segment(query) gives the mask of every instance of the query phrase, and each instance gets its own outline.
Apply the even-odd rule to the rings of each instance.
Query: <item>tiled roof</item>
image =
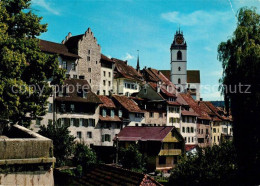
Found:
[[[110,165],[109,165],[100,164],[93,167],[87,171],[85,175],[84,175],[80,178],[78,178],[76,182],[78,182],[77,185],[101,185],[114,186],[118,185],[119,186],[149,186],[161,186],[161,184],[157,182],[152,178],[148,175],[141,173],[134,172],[129,170],[114,166]]]
[[[79,40],[82,39],[82,38],[84,34],[80,34],[80,35],[73,36],[68,39],[65,43],[65,44],[69,50],[70,52],[77,53],[78,45]]]
[[[102,103],[96,94],[94,94],[91,90],[90,86],[87,81],[88,80],[74,79],[68,79],[64,81],[64,85],[68,85],[69,89],[67,94],[69,95],[61,97],[56,97],[56,99],[54,100],[60,101],[75,102],[92,103],[100,104]],[[85,88],[85,91],[87,91],[86,98],[85,98],[78,96],[78,92],[81,87]]]
[[[181,112],[182,115],[187,116],[200,116],[196,113],[191,111],[183,110]]]
[[[185,149],[187,153],[188,152],[197,147],[197,145],[185,145]]]
[[[187,70],[187,83],[200,83],[200,71],[198,70]],[[166,77],[170,80],[171,78],[171,71],[169,70],[160,70],[164,75]]]
[[[114,58],[111,59],[115,62],[115,69],[116,73],[115,78],[119,78],[121,77],[137,81],[142,81],[143,79],[142,75],[135,70],[132,66],[127,65],[127,61],[124,61]]]
[[[115,62],[103,54],[101,54],[101,61],[109,62],[114,63],[115,63]]]
[[[180,103],[181,105],[188,106],[188,104],[178,92],[176,101]]]
[[[200,83],[200,71],[198,70],[187,70],[187,83]]]
[[[101,107],[112,108],[116,108],[116,107],[113,101],[111,100],[113,99],[111,99],[107,96],[102,95],[98,95],[99,99],[104,103],[99,106]]]
[[[199,114],[199,117],[200,119],[211,120],[211,118],[207,113],[207,112],[203,110],[197,102],[188,94],[180,93],[180,94],[184,100],[185,100],[195,113]]]
[[[213,121],[221,121],[226,119],[217,112],[219,111],[218,108],[215,107],[211,102],[207,101],[202,101],[201,103],[205,105],[208,109],[209,110],[211,111],[207,113],[209,113],[209,114],[213,115]]]
[[[176,106],[180,106],[181,104],[176,101],[167,101],[168,106],[169,105]]]
[[[160,88],[160,92],[157,92],[157,83],[153,82],[148,82],[149,85],[156,91],[158,95],[162,97],[164,99],[168,99],[169,97],[176,98],[176,95],[173,93],[171,93],[164,88],[165,86],[162,85]]]
[[[44,40],[40,40],[39,44],[41,51],[53,54],[57,54],[67,57],[75,58],[79,58],[81,57],[68,51],[68,49],[64,44],[56,43]]]
[[[102,117],[104,116],[100,115],[99,118],[101,121],[106,121],[117,122],[121,122],[121,119],[117,116],[112,117],[110,116]]]
[[[149,141],[147,140],[154,141],[161,141],[165,138],[167,134],[173,130],[175,128],[172,126],[168,126],[166,127],[127,127],[123,128],[117,136],[119,141],[136,141],[140,140],[143,141]]]
[[[169,70],[160,70],[160,72],[162,72],[164,76],[170,80],[171,80],[171,71]]]
[[[141,113],[145,111],[142,111],[139,107],[136,102],[135,102],[131,99],[126,96],[120,95],[113,95],[113,98],[121,105],[127,110],[130,112],[134,112]]]
[[[142,71],[144,75],[145,80],[148,81],[156,82],[161,81],[163,84],[168,85],[173,85],[170,80],[171,79],[167,79],[169,78],[165,77],[163,73],[158,70],[151,68],[145,68],[147,69],[143,69],[143,71]]]

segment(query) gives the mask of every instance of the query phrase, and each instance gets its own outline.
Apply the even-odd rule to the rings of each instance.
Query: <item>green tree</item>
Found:
[[[202,148],[198,148],[196,154],[192,154],[184,155],[181,160],[177,165],[172,171],[169,181],[169,185],[214,185],[233,184],[236,179],[236,173],[237,168],[236,161],[236,154],[234,146],[231,142],[227,142],[222,144],[221,146],[214,145],[213,147]]]
[[[31,120],[39,116],[43,116],[46,111],[47,100],[51,93],[51,88],[47,81],[51,79],[53,84],[59,83],[64,76],[64,72],[59,67],[59,63],[56,55],[48,55],[41,52],[39,46],[39,41],[36,37],[47,30],[47,25],[40,23],[42,18],[35,15],[30,9],[30,0],[1,0],[0,3],[0,122],[12,121],[14,123],[22,124],[28,126]]]
[[[92,150],[86,145],[82,143],[78,143],[75,145],[74,154],[73,152],[74,156],[73,159],[74,165],[81,165],[83,169],[83,172],[89,166],[96,163],[97,160],[96,153]]]
[[[47,127],[44,125],[41,126],[39,131],[38,133],[44,136],[53,140],[54,152],[54,157],[56,158],[57,166],[61,166],[64,165],[66,160],[72,155],[74,146],[74,140],[75,138],[71,135],[70,134],[70,130],[69,132],[68,127],[63,126],[61,127],[56,124],[58,123],[51,124],[50,122],[47,126]]]
[[[239,178],[248,183],[256,183],[258,178],[256,175],[260,175],[260,137],[259,133],[260,129],[259,121],[260,109],[260,35],[260,15],[256,13],[256,9],[254,8],[250,9],[245,7],[240,9],[237,16],[237,27],[231,38],[226,41],[221,43],[218,48],[218,59],[222,62],[223,70],[223,76],[220,82],[224,85],[222,88],[222,93],[224,94],[227,108],[231,107],[234,125],[233,124],[234,132],[234,144],[238,154]]]
[[[138,148],[138,145],[129,145],[128,148],[120,148],[119,153],[119,161],[122,165],[123,167],[124,168],[140,172],[144,172],[147,170],[145,169],[146,163],[146,159],[140,152]]]

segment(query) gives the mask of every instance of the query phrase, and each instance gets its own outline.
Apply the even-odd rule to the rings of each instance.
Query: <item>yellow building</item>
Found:
[[[127,148],[129,144],[139,144],[141,153],[145,155],[147,158],[148,163],[147,168],[150,171],[158,170],[165,171],[172,169],[177,163],[180,155],[184,152],[184,148],[185,142],[181,134],[177,131],[175,127],[171,126],[167,127],[126,127],[122,129],[115,140],[119,140],[118,141],[119,146]]]

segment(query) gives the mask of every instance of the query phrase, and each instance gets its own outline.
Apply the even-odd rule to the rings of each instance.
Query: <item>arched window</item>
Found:
[[[177,53],[177,60],[182,60],[182,53],[183,52],[179,51]]]
[[[178,71],[181,71],[181,67],[178,67]]]
[[[178,78],[178,84],[181,84],[181,80],[182,79]]]

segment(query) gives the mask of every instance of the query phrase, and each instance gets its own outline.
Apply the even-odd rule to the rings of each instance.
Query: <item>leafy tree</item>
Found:
[[[81,165],[84,171],[89,165],[95,164],[97,160],[97,158],[95,152],[92,150],[86,145],[82,143],[77,143],[75,146],[74,152],[74,156],[73,159],[74,165]]]
[[[186,156],[184,155],[181,160],[177,165],[172,171],[169,181],[169,185],[213,185],[234,184],[236,176],[237,165],[236,164],[236,154],[234,146],[231,142],[227,142],[222,144],[221,146],[214,145],[213,147],[201,148],[197,148],[197,154],[191,154],[191,153]]]
[[[52,84],[60,83],[60,82],[64,75],[63,70],[59,69],[57,55],[49,55],[42,53],[39,47],[39,41],[36,37],[47,30],[47,25],[40,23],[42,18],[35,15],[30,9],[30,0],[1,0],[0,3],[0,122],[12,121],[14,123],[22,124],[28,126],[32,118],[44,115],[46,110],[47,100],[51,93],[51,88],[47,81],[52,78]]]
[[[259,133],[260,129],[259,121],[260,109],[260,35],[260,15],[256,13],[256,9],[254,8],[250,9],[245,7],[240,9],[237,16],[238,21],[237,23],[237,27],[231,38],[226,41],[221,43],[218,48],[218,59],[222,62],[223,70],[223,76],[220,82],[225,86],[222,86],[222,92],[225,97],[227,108],[230,104],[234,123],[233,127],[234,129],[234,144],[238,154],[239,178],[248,183],[256,183],[258,177],[255,175],[260,175],[260,137]]]
[[[53,140],[54,151],[54,155],[56,159],[58,167],[59,166],[61,166],[65,164],[65,160],[69,158],[68,157],[72,155],[74,146],[74,137],[70,135],[70,132],[66,126],[59,127],[57,123],[51,124],[50,122],[47,126],[47,127],[44,125],[40,126],[40,129],[38,133],[44,136]]]
[[[128,148],[120,148],[119,153],[119,162],[122,164],[123,168],[124,168],[140,172],[144,172],[147,170],[145,169],[146,163],[146,158],[140,153],[138,149],[138,145],[129,145]]]

